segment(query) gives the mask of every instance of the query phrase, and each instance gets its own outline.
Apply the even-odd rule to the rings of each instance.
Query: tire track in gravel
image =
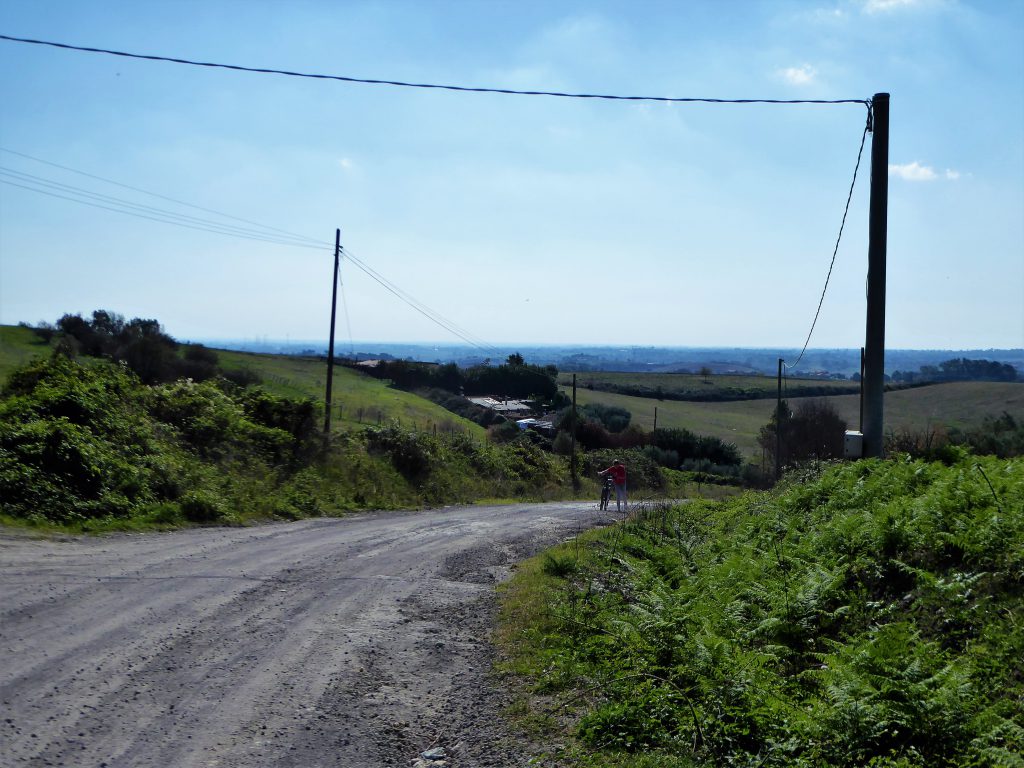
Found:
[[[5,662],[0,670],[0,751],[5,766],[276,766],[294,768],[407,765],[426,747],[443,746],[450,766],[510,766],[527,764],[530,752],[500,716],[506,699],[489,674],[494,655],[488,638],[495,611],[494,587],[515,562],[599,520],[594,506],[562,503],[362,515],[340,520],[313,520],[243,529],[204,529],[171,533],[43,540],[0,531],[0,650]]]

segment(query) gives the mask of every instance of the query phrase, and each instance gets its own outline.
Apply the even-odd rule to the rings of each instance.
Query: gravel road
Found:
[[[508,576],[513,563],[600,520],[594,504],[561,503],[444,509],[413,513],[382,513],[245,528],[195,529],[170,533],[43,539],[0,531],[0,762],[4,766],[104,766],[333,767],[409,766],[428,748],[443,748],[448,766],[526,766],[531,749],[500,716],[507,700],[490,673],[494,654],[488,640],[495,609],[494,584]]]

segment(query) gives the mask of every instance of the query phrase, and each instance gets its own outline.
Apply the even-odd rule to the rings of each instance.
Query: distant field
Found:
[[[435,424],[438,430],[458,429],[479,437],[483,436],[484,428],[416,395],[390,388],[383,382],[347,368],[335,367],[332,386],[333,424],[351,426],[398,420],[404,425],[432,431]],[[261,375],[265,389],[280,395],[292,397],[310,397],[322,402],[326,385],[326,364],[319,359],[284,355],[273,355],[217,350],[224,370],[250,369]]]
[[[404,426],[414,426],[424,430],[460,430],[477,437],[483,437],[483,428],[429,401],[412,394],[387,387],[383,382],[345,368],[335,368],[333,380],[333,404],[332,425],[337,427],[399,420]],[[247,368],[261,376],[263,387],[276,394],[291,397],[311,397],[319,402],[323,401],[326,382],[326,364],[314,358],[249,353],[217,350],[221,365],[226,371]],[[42,342],[28,329],[12,326],[0,326],[0,386],[12,371],[33,359],[51,354],[50,346]]]
[[[887,430],[910,429],[918,430],[940,426],[970,427],[980,424],[985,416],[999,416],[1004,410],[1024,420],[1024,383],[980,382],[955,382],[892,392],[885,394],[885,421]],[[770,399],[723,402],[660,401],[577,388],[578,404],[597,403],[622,407],[633,413],[633,423],[649,430],[654,427],[654,410],[656,406],[659,427],[685,428],[700,434],[712,435],[733,443],[748,458],[760,458],[760,449],[756,441],[759,430],[769,420],[775,401]],[[852,428],[856,427],[859,417],[859,397],[855,395],[837,395],[828,399]],[[790,397],[789,402],[795,406],[801,399]],[[572,388],[563,388],[570,395]]]
[[[641,397],[699,401],[743,400],[776,396],[777,378],[769,376],[733,375],[712,375],[705,377],[697,374],[600,372],[577,372],[577,388]],[[786,387],[792,396],[834,394],[857,391],[858,384],[850,381],[821,379],[787,379]],[[561,372],[558,383],[571,387],[572,373]]]

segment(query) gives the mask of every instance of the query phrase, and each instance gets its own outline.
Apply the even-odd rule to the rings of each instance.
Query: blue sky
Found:
[[[346,247],[404,291],[486,342],[799,347],[807,335],[831,258],[865,120],[864,107],[628,103],[415,90],[212,70],[0,42],[0,147],[180,200],[332,243],[336,226]],[[841,99],[891,92],[887,345],[900,348],[1024,347],[1024,3],[938,0],[828,0],[801,2],[306,2],[8,2],[0,4],[0,33],[126,51],[347,76],[492,87],[685,97]],[[0,183],[0,322],[36,321],[101,308],[159,319],[176,338],[325,339],[331,286],[331,249],[312,250],[224,236],[131,217]],[[857,347],[863,345],[870,149],[869,135],[844,237],[811,347]],[[388,341],[459,340],[389,294],[351,264],[344,264],[344,294],[351,331],[339,314],[339,338]],[[188,215],[214,216],[1,151],[0,168]]]

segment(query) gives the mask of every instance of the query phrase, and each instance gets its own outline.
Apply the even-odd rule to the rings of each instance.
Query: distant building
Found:
[[[533,411],[527,402],[519,400],[501,400],[491,397],[469,397],[468,399],[473,403],[477,405],[507,416],[526,415]]]

